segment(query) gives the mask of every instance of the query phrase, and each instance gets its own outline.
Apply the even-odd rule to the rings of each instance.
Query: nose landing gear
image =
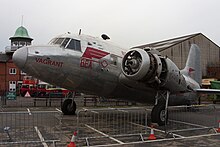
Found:
[[[76,111],[76,104],[74,100],[75,94],[76,93],[72,94],[71,93],[72,99],[69,98],[64,100],[63,105],[62,103],[61,109],[64,115],[74,115]]]

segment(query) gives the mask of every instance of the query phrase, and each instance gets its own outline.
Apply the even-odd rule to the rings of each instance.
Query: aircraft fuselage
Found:
[[[105,97],[119,98],[134,101],[153,103],[156,95],[159,90],[169,90],[171,93],[170,104],[182,104],[191,99],[195,99],[196,94],[190,90],[194,88],[198,88],[199,84],[189,77],[184,76],[173,62],[167,58],[163,58],[152,54],[157,62],[157,64],[161,59],[162,63],[154,66],[156,67],[155,74],[151,73],[150,80],[153,82],[143,82],[143,80],[135,80],[127,78],[122,72],[122,61],[125,54],[130,49],[125,49],[117,46],[105,40],[83,35],[74,35],[66,34],[54,38],[49,45],[43,46],[30,46],[19,49],[14,53],[13,59],[21,70],[31,75],[44,81],[64,88],[89,94],[93,94]],[[166,67],[166,71],[162,71],[165,69]],[[161,72],[161,74],[157,73]]]

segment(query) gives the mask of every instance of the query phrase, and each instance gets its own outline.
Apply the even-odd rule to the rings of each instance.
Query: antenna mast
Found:
[[[23,26],[23,18],[24,16],[22,14],[21,26]]]

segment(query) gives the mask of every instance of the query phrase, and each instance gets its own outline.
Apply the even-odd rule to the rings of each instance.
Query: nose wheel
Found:
[[[76,110],[76,104],[74,100],[70,99],[66,99],[63,103],[61,107],[61,109],[64,115],[74,115]]]

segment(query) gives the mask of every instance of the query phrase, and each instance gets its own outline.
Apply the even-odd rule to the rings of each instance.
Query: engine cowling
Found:
[[[136,49],[129,50],[125,55],[122,60],[122,71],[125,76],[126,77],[131,80],[137,81],[140,83],[144,83],[144,84],[150,87],[163,89],[168,90],[171,92],[175,92],[186,91],[188,90],[186,81],[180,70],[178,68],[169,58],[160,56],[152,50],[142,49],[134,48]]]
[[[122,61],[122,71],[124,75],[128,78],[132,80],[145,81],[143,82],[151,83],[156,82],[160,84],[161,82],[159,77],[160,77],[162,70],[162,63],[160,57],[156,54],[154,54],[148,51],[146,51],[142,49],[135,48],[128,51],[125,55]]]

